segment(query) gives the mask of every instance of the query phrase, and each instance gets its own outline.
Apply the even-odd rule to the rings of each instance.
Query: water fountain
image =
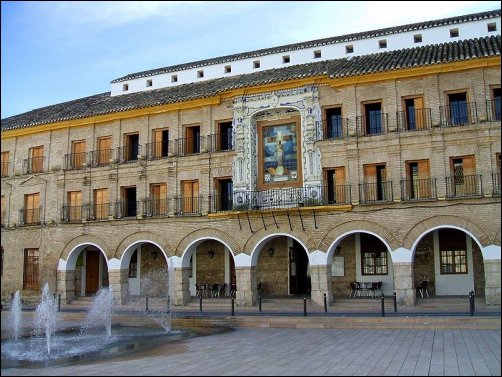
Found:
[[[57,307],[57,303],[54,297],[50,294],[48,283],[43,286],[41,302],[36,308],[35,323],[35,328],[38,333],[42,332],[45,336],[47,352],[50,356],[51,353],[51,337],[54,332],[56,327],[56,323],[58,315]]]
[[[96,294],[91,307],[87,315],[84,325],[82,326],[82,330],[88,330],[99,327],[101,325],[105,327],[108,338],[111,337],[112,320],[113,308],[113,292],[110,287],[106,287],[99,290]]]

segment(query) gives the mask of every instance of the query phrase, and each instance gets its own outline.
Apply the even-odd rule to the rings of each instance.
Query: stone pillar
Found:
[[[174,289],[172,301],[172,304],[176,306],[181,306],[186,304],[190,301],[191,297],[189,287],[189,279],[191,270],[190,267],[174,267]]]
[[[61,302],[67,304],[76,298],[75,293],[75,270],[58,270],[57,275],[57,293],[61,295]]]
[[[113,292],[114,298],[116,303],[120,305],[125,304],[128,297],[128,289],[129,269],[109,269],[109,285]]]
[[[324,295],[326,292],[327,301],[328,305],[332,303],[331,271],[331,265],[310,265],[311,283],[311,298],[312,302],[323,307],[324,303]]]
[[[485,286],[485,300],[487,305],[501,305],[501,260],[491,259],[485,259],[484,262]]]
[[[397,300],[398,306],[414,306],[415,302],[415,292],[413,274],[413,263],[409,262],[403,262],[401,263],[393,263],[394,281],[394,289],[396,293]]]
[[[258,298],[257,284],[256,277],[256,266],[250,267],[236,267],[236,285],[237,289],[236,294],[236,300],[235,302],[237,306],[251,306],[256,305]]]

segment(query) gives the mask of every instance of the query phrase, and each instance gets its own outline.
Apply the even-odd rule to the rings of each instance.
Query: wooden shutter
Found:
[[[475,162],[475,156],[464,156],[462,162],[463,166],[464,182],[464,188],[466,195],[472,195],[476,194],[477,190],[477,180]]]
[[[9,152],[7,151],[5,152],[1,152],[1,176],[3,177],[8,176],[8,172],[9,156]]]
[[[414,99],[415,118],[416,122],[416,129],[419,130],[424,129],[426,124],[425,119],[425,112],[423,99],[422,97],[418,97]]]
[[[199,185],[198,181],[183,181],[182,184],[183,206],[184,212],[193,213],[198,210],[198,199]]]
[[[95,215],[96,219],[104,219],[108,217],[108,204],[109,206],[108,197],[108,189],[97,189],[95,190],[94,191],[94,199]]]
[[[81,219],[82,192],[80,191],[76,191],[72,192],[68,192],[68,219],[71,220],[77,220]]]
[[[43,170],[43,164],[44,146],[39,146],[37,147],[31,148],[31,164],[32,162],[31,169],[32,167],[31,172],[33,173],[42,172]]]
[[[154,141],[153,148],[153,157],[156,158],[161,158],[162,156],[162,151],[163,131],[161,130],[154,130],[153,135],[153,143]]]
[[[333,184],[336,197],[335,196],[335,201],[338,203],[344,203],[346,202],[346,198],[345,173],[345,167],[338,167],[336,168],[335,169],[334,180]]]
[[[185,142],[185,151],[184,149],[185,154],[192,154],[195,152],[194,147],[194,142],[195,144],[194,137],[194,128],[192,127],[187,127],[185,131],[185,137],[186,135]]]
[[[163,214],[167,214],[167,184],[164,183],[152,185],[152,206],[153,214],[156,215]]]
[[[39,221],[40,193],[36,193],[34,194],[29,194],[25,196],[25,223],[27,224],[38,223]]]
[[[5,197],[3,194],[1,197],[1,224],[4,225],[4,220],[6,206],[5,208]]]
[[[430,175],[429,160],[421,160],[417,162],[418,164],[418,169],[419,187],[418,192],[419,198],[424,199],[430,198],[431,192],[431,184]]]
[[[377,176],[376,165],[372,164],[373,165],[364,165],[364,184],[365,182],[363,193],[364,197],[366,201],[375,201],[377,198],[377,189],[376,185],[377,181]]]
[[[72,167],[77,168],[78,168],[82,167],[84,162],[85,162],[86,142],[85,140],[81,141],[74,141],[73,144],[73,154]]]
[[[104,165],[108,164],[111,157],[111,137],[104,137],[98,139],[98,164],[100,165]]]
[[[471,176],[476,174],[475,160],[475,156],[467,156],[463,157],[463,164],[464,176]]]

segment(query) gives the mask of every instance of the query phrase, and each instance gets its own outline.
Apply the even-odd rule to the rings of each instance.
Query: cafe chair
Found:
[[[422,298],[423,298],[425,294],[428,298],[429,297],[428,288],[428,281],[426,280],[422,280],[424,281],[420,281],[416,286],[417,294],[419,293]]]

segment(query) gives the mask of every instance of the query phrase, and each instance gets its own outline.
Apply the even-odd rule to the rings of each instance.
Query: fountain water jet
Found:
[[[103,325],[106,329],[108,337],[111,337],[112,318],[114,301],[112,288],[107,287],[99,290],[96,294],[93,303],[85,321],[84,325],[82,326],[82,330],[89,329],[96,326]]]
[[[51,337],[54,332],[56,327],[56,323],[58,315],[57,307],[57,303],[53,296],[50,294],[48,282],[43,286],[42,294],[42,298],[41,303],[37,306],[36,310],[35,321],[35,325],[38,333],[42,332],[45,333],[47,352],[50,356],[51,352]]]
[[[14,295],[12,302],[11,310],[12,316],[12,333],[14,340],[18,340],[20,330],[21,326],[21,315],[22,317],[21,309],[20,294],[19,289]]]

